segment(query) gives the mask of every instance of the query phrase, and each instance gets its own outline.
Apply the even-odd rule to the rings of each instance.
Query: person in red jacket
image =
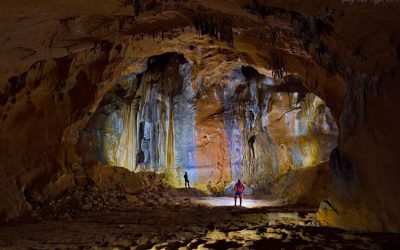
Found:
[[[243,192],[245,190],[245,186],[240,180],[239,178],[238,181],[235,185],[234,187],[235,197],[234,196],[235,204],[236,207],[236,203],[238,195],[240,199],[240,206],[242,206]]]

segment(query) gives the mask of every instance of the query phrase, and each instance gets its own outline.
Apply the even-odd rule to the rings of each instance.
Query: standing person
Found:
[[[240,206],[242,206],[243,191],[245,190],[245,185],[242,183],[241,182],[239,178],[238,181],[235,185],[234,187],[235,197],[234,196],[235,203],[235,207],[236,205],[237,198],[239,195],[240,201]]]
[[[190,187],[190,186],[187,172],[186,171],[184,175],[185,183],[185,187],[191,188]]]

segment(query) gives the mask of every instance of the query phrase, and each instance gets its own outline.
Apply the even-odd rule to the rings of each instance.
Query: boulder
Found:
[[[133,173],[126,169],[121,167],[114,167],[106,165],[102,165],[98,164],[87,170],[88,177],[98,188],[103,189],[114,189],[130,194],[138,194],[144,191],[146,187],[145,183],[146,181],[146,176],[142,174]]]
[[[66,190],[76,185],[75,180],[74,174],[70,173],[65,173],[67,174],[64,174],[55,181],[46,186],[42,192],[42,196],[44,200],[49,200],[54,198],[60,195]]]
[[[136,195],[126,194],[125,196],[127,200],[131,203],[135,203],[139,200],[137,196]]]
[[[310,167],[297,169],[290,171],[279,178],[272,190],[273,194],[276,198],[283,199],[286,203],[291,204],[319,205],[320,202],[328,197],[332,184],[332,174],[327,162],[324,162],[317,165]]]
[[[225,240],[227,237],[226,233],[216,230],[212,231],[210,231],[206,234],[206,238],[212,240],[218,241],[219,240]]]

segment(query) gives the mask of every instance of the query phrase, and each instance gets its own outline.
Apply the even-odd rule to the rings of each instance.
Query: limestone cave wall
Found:
[[[196,62],[189,62],[180,54],[169,53],[149,58],[146,68],[141,73],[124,75],[114,88],[106,94],[97,111],[79,136],[78,153],[82,158],[82,164],[88,166],[98,163],[124,167],[132,171],[153,171],[165,174],[170,183],[177,186],[183,186],[183,173],[187,171],[193,185],[205,191],[214,193],[231,192],[232,184],[240,177],[247,185],[249,195],[259,190],[269,194],[280,177],[293,170],[312,167],[329,160],[329,154],[336,147],[338,132],[336,123],[328,108],[321,99],[310,93],[297,80],[297,89],[291,89],[286,81],[278,81],[260,74],[253,68],[237,64],[221,76],[205,79],[204,72],[195,68]],[[220,54],[213,54],[214,60],[219,60]],[[325,196],[318,197],[319,201],[328,196],[325,192]]]
[[[137,75],[145,71],[148,57],[168,52],[177,52],[185,55],[186,60],[193,62],[191,77],[193,92],[200,97],[193,103],[196,144],[195,160],[197,165],[207,165],[210,159],[227,176],[233,176],[229,169],[242,163],[242,157],[230,157],[230,151],[242,151],[245,164],[251,165],[251,155],[260,155],[261,145],[270,145],[279,138],[279,129],[286,127],[281,125],[267,136],[258,136],[253,132],[263,133],[263,125],[281,116],[272,110],[261,109],[265,98],[248,97],[238,101],[230,94],[228,85],[221,84],[237,64],[249,65],[268,77],[282,78],[287,74],[296,74],[308,91],[320,97],[329,108],[339,127],[338,147],[330,154],[333,184],[328,200],[321,205],[318,217],[322,224],[356,230],[381,231],[399,231],[400,227],[398,129],[400,114],[397,105],[400,92],[399,84],[400,38],[399,6],[396,2],[372,4],[369,0],[352,4],[342,1],[247,1],[167,1],[160,5],[144,4],[140,11],[128,2],[110,0],[66,1],[17,1],[2,0],[0,32],[0,142],[0,221],[22,216],[29,208],[25,194],[38,192],[61,179],[64,186],[73,183],[84,173],[82,158],[77,152],[77,143],[85,136],[97,146],[100,142],[83,129],[98,126],[93,115],[106,108],[98,104],[106,101],[105,95],[128,75]],[[271,100],[290,104],[299,96],[268,92]],[[241,118],[228,108],[237,101],[247,104],[241,114],[248,117]],[[237,93],[255,93],[253,81],[246,78],[246,87],[240,87]],[[116,151],[112,160],[131,163],[136,154],[124,157]],[[168,94],[164,94],[164,99],[159,109],[171,110]],[[282,123],[301,110],[294,109],[275,123]],[[139,99],[137,109],[147,109],[148,97]],[[89,159],[105,160],[105,154],[93,149],[90,154],[100,154]],[[282,156],[273,157],[268,150],[264,156],[266,161],[275,162]],[[296,151],[295,142],[288,139],[282,146]],[[120,118],[144,121],[146,117],[120,115]],[[170,153],[168,165],[176,161],[176,154]],[[175,126],[168,126],[169,132],[158,133],[170,136]],[[214,50],[222,56],[217,60],[211,56]],[[208,141],[208,134],[218,136],[218,140]],[[135,130],[127,130],[133,138],[138,138]],[[150,96],[149,85],[140,89]],[[224,151],[217,151],[217,144],[226,146]],[[229,139],[220,134],[227,128]],[[257,168],[250,168],[254,174],[262,168]],[[282,148],[274,144],[276,153]],[[279,169],[285,171],[294,164]],[[129,103],[120,109],[128,110]],[[107,113],[113,113],[114,106]],[[182,74],[173,74],[182,78]]]

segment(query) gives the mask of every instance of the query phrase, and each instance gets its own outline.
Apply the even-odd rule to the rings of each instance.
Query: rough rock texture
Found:
[[[78,154],[83,157],[82,165],[90,165],[98,161],[107,164],[121,166],[134,171],[153,171],[166,174],[170,184],[183,186],[183,172],[187,171],[193,185],[203,190],[220,193],[225,190],[230,193],[234,182],[240,177],[246,184],[248,195],[255,191],[269,191],[278,177],[292,170],[308,167],[329,159],[329,153],[335,148],[338,133],[336,124],[330,112],[321,99],[309,93],[294,76],[288,77],[283,81],[277,81],[259,74],[254,68],[240,65],[235,55],[229,54],[221,58],[218,50],[209,50],[207,56],[208,65],[204,69],[195,66],[205,61],[187,62],[182,55],[171,53],[149,58],[145,72],[124,76],[113,90],[105,96],[94,116],[80,134]],[[215,64],[224,67],[225,71],[209,69]],[[290,181],[289,185],[296,181]]]
[[[124,168],[104,165],[94,165],[79,175],[67,174],[63,175],[55,182],[50,184],[44,189],[42,193],[25,191],[24,195],[31,212],[25,214],[24,218],[18,218],[13,222],[47,220],[62,219],[66,219],[85,216],[91,213],[98,212],[106,212],[117,209],[128,209],[145,204],[155,203],[162,204],[172,201],[171,197],[186,197],[195,196],[200,197],[205,195],[196,189],[190,190],[174,189],[167,185],[162,177],[152,172],[146,172],[134,173]]]
[[[399,166],[399,137],[398,126],[400,115],[397,106],[399,91],[399,51],[400,37],[399,6],[397,2],[375,4],[369,1],[352,4],[340,1],[222,1],[169,1],[158,4],[142,1],[136,6],[127,2],[110,0],[68,1],[16,1],[2,0],[0,35],[1,46],[0,77],[0,167],[0,219],[5,220],[22,215],[28,209],[24,196],[25,190],[42,190],[50,183],[54,183],[65,174],[78,173],[82,170],[81,160],[76,151],[79,134],[95,112],[105,93],[121,79],[122,71],[128,69],[136,74],[143,71],[143,64],[134,64],[154,55],[174,51],[186,55],[192,48],[219,47],[222,53],[227,50],[239,56],[241,61],[258,69],[260,73],[282,79],[286,72],[298,75],[307,89],[323,99],[340,125],[339,147],[331,156],[334,183],[329,201],[322,204],[318,218],[325,224],[344,228],[374,231],[400,231]],[[223,129],[223,122],[214,124],[215,129]],[[206,152],[199,152],[200,158],[205,159]],[[215,155],[227,159],[227,153]],[[213,98],[199,107],[212,103]],[[62,177],[67,183],[69,177]],[[226,138],[220,138],[223,144]]]
[[[321,201],[328,197],[332,186],[332,177],[327,162],[310,167],[299,169],[287,172],[287,173],[279,177],[279,179],[274,187],[273,194],[274,192],[275,197],[282,199],[283,203],[294,204],[298,204],[319,205]]]
[[[82,217],[65,217],[61,220],[51,221],[10,226],[0,228],[0,248],[7,250],[24,250],[28,248],[45,249],[99,249],[103,250],[116,249],[225,249],[229,248],[238,249],[294,249],[298,248],[315,249],[337,248],[344,249],[398,249],[400,236],[396,234],[385,234],[357,233],[331,228],[315,226],[315,208],[303,207],[284,208],[278,207],[245,209],[234,207],[215,207],[200,205],[185,199],[175,200],[171,202],[159,203],[148,203],[133,206],[128,209],[117,209],[104,213],[99,212],[86,214]]]

